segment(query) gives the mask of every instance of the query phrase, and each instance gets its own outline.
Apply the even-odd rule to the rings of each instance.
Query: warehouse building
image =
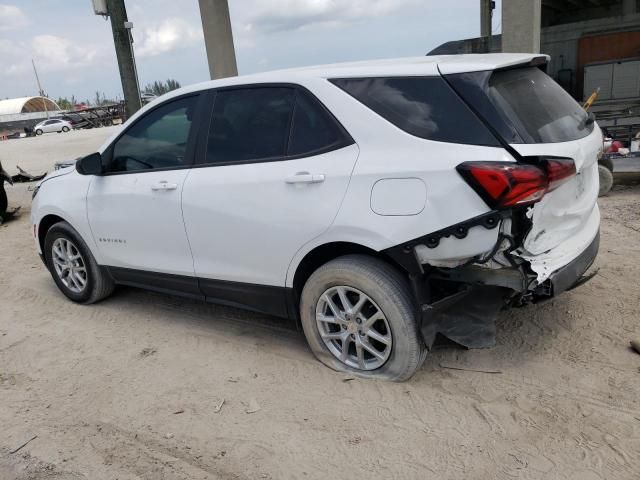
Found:
[[[26,127],[31,127],[49,116],[59,114],[61,110],[57,103],[48,98],[39,96],[33,97],[25,97],[10,99],[0,100],[0,133],[12,133],[17,131],[21,131]]]
[[[477,38],[448,42],[434,49],[430,54],[498,52],[542,52],[552,57],[546,71],[577,100],[585,100],[598,89],[598,98],[592,109],[596,114],[600,125],[605,127],[617,137],[629,140],[640,128],[640,0],[502,0],[502,35],[491,35],[491,17],[488,13],[494,4],[489,0],[480,0],[482,12],[481,29],[483,36]]]

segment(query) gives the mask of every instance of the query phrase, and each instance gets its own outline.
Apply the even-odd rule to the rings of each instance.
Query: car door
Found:
[[[160,282],[158,274],[170,274],[194,278],[192,259],[182,217],[181,198],[184,181],[192,164],[194,139],[197,135],[197,117],[202,106],[199,94],[181,97],[161,104],[138,119],[121,134],[104,152],[103,160],[106,164],[106,173],[95,178],[90,185],[87,200],[89,222],[104,264],[110,266],[118,280],[130,283],[152,283],[157,280],[168,289],[183,289],[193,293],[198,292],[196,279],[172,278],[176,283]]]
[[[48,133],[55,132],[57,128],[56,125],[56,121],[54,120],[49,120],[45,122],[41,128],[42,129],[44,133]]]
[[[300,247],[326,230],[337,213],[358,155],[358,149],[351,138],[333,116],[307,90],[286,86],[253,86],[217,90],[208,135],[204,139],[196,159],[196,165],[187,178],[183,193],[183,209],[186,229],[193,254],[195,271],[204,294],[208,297],[274,314],[282,314],[282,303],[272,303],[271,287],[284,287],[287,269],[292,258]]]

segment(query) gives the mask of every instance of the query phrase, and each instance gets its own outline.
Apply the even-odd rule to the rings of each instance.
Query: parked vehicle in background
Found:
[[[37,124],[33,127],[34,132],[38,135],[42,135],[44,133],[48,133],[57,132],[57,133],[70,131],[74,127],[67,121],[59,119],[50,119],[41,122]]]
[[[495,344],[495,317],[500,309],[546,300],[589,279],[583,276],[596,257],[599,245],[598,158],[602,151],[602,133],[591,117],[542,70],[549,57],[524,53],[427,57],[322,66],[224,79],[175,90],[141,109],[97,152],[50,174],[33,193],[32,220],[36,246],[59,289],[74,302],[94,303],[110,295],[116,285],[131,285],[245,308],[298,320],[316,357],[331,368],[364,377],[405,380],[420,366],[438,333],[468,347],[486,347]]]
[[[155,94],[151,93],[143,92],[145,93],[141,93],[141,101],[143,105],[147,105],[146,104],[151,102],[157,98],[157,96]]]
[[[80,114],[75,112],[68,112],[61,115],[54,117],[54,119],[64,120],[71,124],[73,129],[80,129],[85,128],[89,126],[89,122]]]

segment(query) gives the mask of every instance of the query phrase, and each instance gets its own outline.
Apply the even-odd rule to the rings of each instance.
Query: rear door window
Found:
[[[311,94],[304,89],[291,86],[266,86],[259,87],[235,88],[216,92],[206,151],[206,160],[202,163],[223,165],[230,164],[274,161],[316,155],[347,146],[354,142],[328,110]]]
[[[408,133],[424,139],[445,142],[478,145],[499,146],[498,142],[482,122],[453,90],[442,77],[384,77],[373,78],[332,79],[332,82],[388,121]]]
[[[295,90],[291,88],[267,87],[263,88],[243,88],[217,91],[216,95],[207,146],[207,163],[244,163],[285,157],[286,153],[295,101]]]
[[[343,147],[352,143],[342,128],[328,111],[314,98],[310,94],[298,89],[290,141],[288,149],[288,156],[295,156],[312,155]]]

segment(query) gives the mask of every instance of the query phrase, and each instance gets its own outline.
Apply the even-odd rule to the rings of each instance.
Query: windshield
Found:
[[[492,102],[510,121],[526,143],[550,143],[570,141],[585,137],[593,130],[593,122],[588,121],[588,116],[584,109],[564,90],[551,78],[538,68],[530,67],[494,72],[489,79],[488,94]]]

